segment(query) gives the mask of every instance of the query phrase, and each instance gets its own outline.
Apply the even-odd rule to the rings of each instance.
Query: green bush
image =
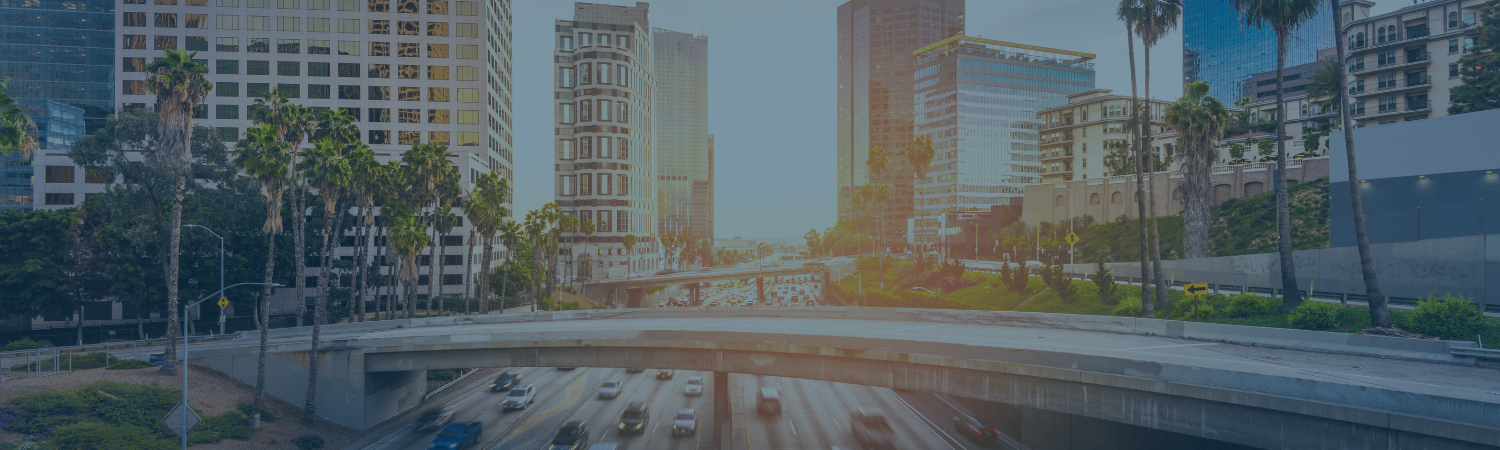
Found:
[[[179,448],[175,439],[167,439],[158,431],[150,428],[110,424],[94,420],[61,425],[52,431],[49,437],[42,439],[43,444],[41,448],[80,449],[119,449],[168,450]],[[165,432],[165,426],[160,431]]]
[[[1485,316],[1468,299],[1445,294],[1441,301],[1434,296],[1419,301],[1418,305],[1408,318],[1408,329],[1411,331],[1448,340],[1474,340],[1485,325]]]
[[[314,450],[323,448],[325,442],[320,436],[311,434],[306,434],[293,439],[292,442],[299,450]]]
[[[159,367],[156,365],[143,360],[133,359],[129,359],[113,363],[108,368],[108,370],[130,370]]]
[[[276,416],[268,409],[262,408],[260,421],[267,423],[271,423],[276,421]],[[253,415],[253,404],[241,403],[237,405],[238,412],[239,411],[248,418]]]
[[[442,369],[438,370],[427,370],[427,380],[451,380],[457,378],[460,371],[456,369]]]
[[[6,429],[21,434],[41,436],[37,442],[38,448],[89,449],[171,449],[177,447],[177,437],[161,424],[160,420],[181,398],[181,391],[158,386],[133,386],[111,381],[98,381],[72,391],[40,391],[24,394],[10,400],[9,406],[14,409],[16,418]],[[216,442],[226,439],[249,439],[253,430],[246,425],[244,415],[237,411],[230,411],[224,414],[208,417],[189,436],[190,442]]]
[[[1272,314],[1278,314],[1281,302],[1277,299],[1253,294],[1234,294],[1229,297],[1229,303],[1227,309],[1223,312],[1230,317],[1247,317]]]
[[[21,339],[23,340],[14,341],[7,344],[2,348],[0,350],[7,351],[11,351],[32,349],[43,348],[44,346],[34,341],[26,339]]]
[[[1124,317],[1141,317],[1142,311],[1142,304],[1138,298],[1127,298],[1120,299],[1113,309],[1110,315]]]
[[[1308,300],[1303,302],[1289,313],[1287,317],[1287,325],[1293,328],[1308,330],[1327,330],[1333,328],[1339,323],[1341,306],[1329,303]]]
[[[196,426],[189,435],[189,444],[204,443],[217,443],[225,439],[250,440],[255,430],[248,425],[248,417],[238,411],[230,411],[226,413],[205,418],[202,423]]]

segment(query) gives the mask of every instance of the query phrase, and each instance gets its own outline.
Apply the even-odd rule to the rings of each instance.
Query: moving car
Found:
[[[675,371],[671,369],[662,369],[657,371],[655,377],[658,379],[671,379],[675,376]]]
[[[572,370],[576,369],[576,367],[557,367],[557,370]]]
[[[851,414],[851,430],[856,440],[864,447],[874,449],[895,449],[896,438],[894,430],[890,426],[882,412],[868,408],[859,408]]]
[[[482,422],[465,422],[451,424],[441,430],[437,435],[429,448],[435,450],[440,449],[445,450],[462,448],[477,442],[482,435],[483,427]]]
[[[523,409],[534,402],[535,390],[533,387],[529,386],[519,386],[512,389],[508,394],[503,403],[503,410]]]
[[[454,411],[439,407],[435,407],[426,411],[419,416],[416,422],[416,427],[417,431],[424,432],[439,430],[453,422],[454,416]]]
[[[689,378],[687,381],[685,389],[685,395],[690,396],[699,396],[703,394],[703,381],[701,377],[694,376]]]
[[[627,368],[624,370],[628,373],[633,373],[644,372],[645,368]]]
[[[643,434],[649,424],[650,416],[649,408],[645,402],[630,402],[622,413],[618,428],[621,433],[638,434]]]
[[[558,431],[553,439],[549,448],[551,450],[582,450],[588,448],[589,435],[587,425],[582,421],[568,421]]]
[[[781,403],[779,397],[779,393],[775,388],[763,387],[757,394],[757,404],[756,402],[757,411],[761,414],[781,414]]]
[[[621,383],[617,380],[610,380],[603,383],[598,393],[598,398],[604,398],[613,399],[617,397],[621,389]]]
[[[960,434],[977,443],[986,444],[992,444],[998,441],[1000,433],[998,430],[983,425],[978,420],[968,416],[956,416],[954,419],[954,428]]]
[[[664,269],[654,273],[654,275],[667,275],[676,273],[680,272],[680,271],[672,269]]]
[[[507,372],[499,375],[491,385],[492,391],[503,391],[508,390],[516,386],[521,382],[522,378],[520,374],[511,372]]]
[[[674,418],[672,432],[674,436],[696,434],[696,426],[698,418],[694,409],[683,409],[678,411]]]

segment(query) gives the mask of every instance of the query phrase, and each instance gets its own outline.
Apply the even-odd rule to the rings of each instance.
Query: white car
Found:
[[[598,393],[598,397],[601,398],[613,399],[617,397],[621,389],[621,383],[617,380],[610,380],[603,383]]]
[[[503,403],[503,410],[523,409],[534,402],[535,390],[532,385],[515,387],[510,390]]]
[[[687,435],[696,433],[697,415],[693,409],[681,409],[674,417],[672,431],[672,435]]]
[[[697,376],[688,378],[685,390],[685,395],[690,396],[698,396],[703,394],[703,379]]]

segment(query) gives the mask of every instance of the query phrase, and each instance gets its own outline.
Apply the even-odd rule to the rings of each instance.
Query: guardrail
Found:
[[[139,352],[165,346],[166,337],[146,340],[110,342],[106,343],[67,346],[0,352],[0,379],[43,377],[69,371],[71,366],[63,362],[63,358],[78,354],[86,354],[103,351],[113,354],[120,351]],[[190,343],[231,339],[233,335],[190,336]],[[28,367],[23,376],[17,377],[10,367],[23,364]],[[50,357],[52,361],[50,370],[46,370],[40,363]],[[130,354],[126,359],[135,359],[143,357],[138,354]],[[150,359],[147,353],[144,358]],[[109,363],[106,358],[106,368]],[[34,363],[36,368],[32,369]]]

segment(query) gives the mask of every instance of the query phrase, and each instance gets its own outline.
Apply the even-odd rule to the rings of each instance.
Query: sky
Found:
[[[716,135],[716,238],[799,236],[814,228],[820,230],[835,225],[836,121],[835,83],[836,10],[845,0],[658,0],[650,2],[650,26],[709,36],[709,130]],[[554,19],[571,19],[572,0],[513,0],[514,134],[516,217],[553,200],[552,43]],[[1114,0],[968,0],[967,5],[967,35],[1096,54],[1096,86],[1128,96],[1131,87],[1125,28],[1114,16]],[[1181,29],[1177,29],[1152,49],[1151,97],[1171,100],[1181,95]],[[1373,10],[1380,14],[1401,6],[1402,2],[1385,2]],[[630,5],[634,2],[596,0],[592,3]],[[1143,52],[1137,43],[1137,62],[1143,64]]]

